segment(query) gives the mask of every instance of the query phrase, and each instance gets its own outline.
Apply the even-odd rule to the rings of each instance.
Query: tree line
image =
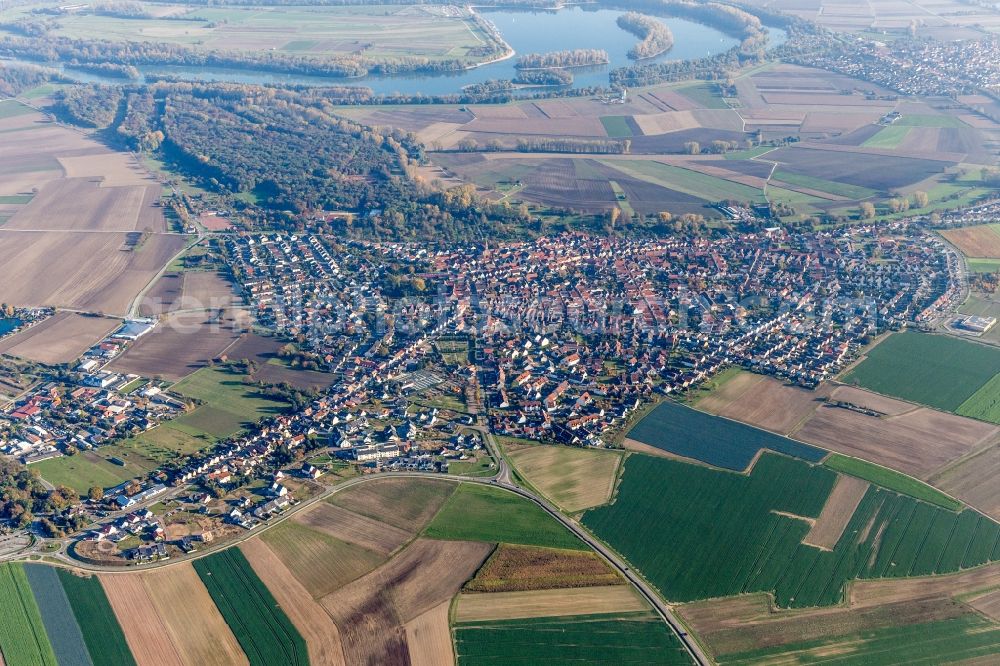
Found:
[[[607,51],[599,49],[575,49],[545,53],[533,53],[522,55],[514,66],[518,69],[541,69],[579,67],[608,64],[610,60]]]
[[[638,36],[642,40],[629,50],[628,57],[632,59],[644,59],[654,57],[671,49],[674,42],[672,33],[667,25],[653,17],[635,12],[629,12],[618,17],[617,24],[621,28]]]

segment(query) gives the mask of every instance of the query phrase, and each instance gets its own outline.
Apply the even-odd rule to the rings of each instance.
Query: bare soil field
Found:
[[[825,385],[814,392],[790,385],[772,377],[742,372],[696,403],[698,409],[746,423],[781,434],[788,434],[814,413],[829,390]]]
[[[840,475],[820,514],[803,540],[803,543],[831,551],[840,539],[842,534],[869,487],[868,482],[855,477]]]
[[[301,389],[320,389],[329,387],[334,382],[334,377],[328,373],[293,368],[279,361],[278,352],[283,343],[275,338],[262,336],[252,332],[244,334],[240,340],[225,353],[229,359],[254,360],[258,365],[253,379],[272,384],[286,383]]]
[[[1000,521],[1000,484],[996,483],[1000,475],[1000,444],[994,444],[984,450],[976,453],[932,475],[928,480],[934,486],[978,509],[994,519]]]
[[[449,614],[450,602],[443,602],[406,623],[404,627],[411,666],[445,666],[456,663],[449,624]]]
[[[973,608],[997,621],[1000,621],[1000,590],[994,590],[981,595],[977,596],[967,601]]]
[[[947,230],[940,232],[942,236],[968,257],[987,258],[1000,258],[1000,232],[992,225],[981,225]]]
[[[181,309],[216,309],[232,306],[236,301],[233,285],[222,273],[214,271],[184,271],[183,276],[183,286],[181,299],[178,305]]]
[[[874,417],[843,408],[825,406],[819,408],[809,420],[793,434],[796,439],[844,454],[861,458],[925,479],[931,476],[936,470],[984,445],[1000,432],[996,426],[971,419],[922,408],[894,417]]]
[[[411,533],[331,504],[322,502],[292,518],[300,524],[319,531],[338,539],[387,556],[408,541],[411,537]]]
[[[37,232],[0,228],[0,300],[20,306],[54,306],[124,315],[133,299],[168,261],[184,247],[187,238],[179,235],[153,234],[141,239],[138,232],[114,232],[100,233],[51,231]]]
[[[830,395],[831,400],[847,402],[860,407],[876,411],[889,416],[895,416],[919,409],[917,405],[850,386],[842,385],[835,388]]]
[[[887,627],[922,623],[959,617],[970,612],[965,605],[951,599],[940,597],[910,600],[879,606],[860,608],[831,608],[806,611],[780,611],[770,612],[765,596],[760,615],[750,618],[742,617],[736,622],[729,614],[728,599],[711,602],[701,602],[680,607],[680,613],[703,639],[716,656],[840,636],[852,636],[857,633]],[[752,595],[756,600],[763,595]],[[738,608],[743,612],[749,608]]]
[[[99,577],[138,666],[185,666],[185,663],[176,649],[166,625],[156,609],[141,575],[132,573],[103,574]]]
[[[218,321],[211,313],[198,311],[189,313],[173,313],[162,320],[155,330],[136,341],[126,352],[113,361],[110,368],[119,372],[132,373],[150,377],[160,376],[171,381],[178,381],[205,366],[240,338],[242,328],[229,310]]]
[[[468,592],[481,592],[485,593],[616,585],[626,582],[599,556],[594,552],[575,551],[508,544],[501,544],[472,580],[467,583],[463,589]]]
[[[119,187],[100,187],[99,178],[66,178],[46,183],[28,204],[15,214],[4,226],[8,229],[15,230],[58,231],[128,231],[143,230],[148,226],[149,231],[164,231],[164,221],[159,209],[152,206],[159,196],[159,186]]]
[[[866,152],[862,159],[857,152],[846,152],[828,149],[798,146],[789,148],[780,148],[768,154],[768,159],[779,162],[795,172],[819,178],[886,191],[919,182],[942,172],[954,163],[947,161],[900,157],[889,154],[882,155]]]
[[[300,583],[267,545],[261,539],[251,539],[240,544],[240,548],[257,574],[306,641],[308,647],[310,663],[327,666],[346,666],[339,630],[327,613],[312,597],[308,590]]]
[[[120,326],[121,320],[92,316],[86,316],[64,311],[57,313],[48,319],[0,341],[0,353],[18,357],[45,364],[54,365],[73,362],[88,349]]]
[[[692,111],[671,111],[656,114],[638,115],[634,117],[637,124],[645,135],[656,135],[700,126]]]
[[[73,156],[61,157],[57,158],[68,178],[100,179],[101,187],[146,186],[160,187],[155,177],[151,175],[147,169],[136,161],[131,154],[114,152],[109,152],[101,155]]]
[[[249,663],[238,642],[216,606],[198,575],[189,562],[142,574],[154,606],[167,627],[173,643],[185,663],[223,666]]]
[[[414,534],[422,530],[456,489],[458,485],[444,481],[385,478],[364,483],[332,495],[327,501],[355,512],[409,531]]]
[[[558,616],[640,611],[649,609],[647,604],[630,585],[616,585],[615,586],[514,592],[480,593],[463,593],[458,597],[455,614],[456,621],[462,622]]]
[[[611,497],[622,455],[612,451],[559,446],[540,445],[520,448],[510,450],[509,455],[518,472],[524,475],[531,484],[566,511],[575,512],[606,503]]]
[[[1000,564],[991,564],[955,574],[897,579],[863,580],[851,582],[848,588],[848,598],[851,606],[866,607],[912,599],[946,595],[957,596],[994,588],[1000,585]]]
[[[333,618],[340,628],[348,663],[406,663],[409,653],[404,625],[433,608],[450,600],[459,590],[462,584],[477,570],[492,548],[488,543],[448,542],[421,539],[416,541],[383,566],[360,579],[322,598],[320,602]]]
[[[150,290],[146,292],[139,307],[139,311],[142,316],[156,316],[174,310],[178,308],[184,285],[183,273],[165,273]]]

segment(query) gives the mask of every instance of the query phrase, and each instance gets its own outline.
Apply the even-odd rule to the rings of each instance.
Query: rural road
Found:
[[[67,554],[65,546],[59,553],[49,556],[68,566],[83,570],[106,573],[130,573],[140,570],[145,571],[184,563],[207,556],[219,550],[237,545],[274,527],[293,515],[338,492],[369,481],[390,477],[430,478],[458,483],[468,482],[499,487],[516,494],[532,502],[563,525],[602,556],[632,584],[676,634],[694,661],[701,666],[706,666],[712,663],[699,646],[688,634],[670,608],[659,596],[653,588],[634,572],[609,548],[542,498],[516,485],[511,479],[509,466],[500,454],[491,434],[485,439],[496,452],[493,458],[499,462],[498,474],[491,478],[437,475],[415,472],[390,472],[363,476],[340,483],[307,500],[268,523],[218,547],[206,549],[191,556],[154,563],[138,567],[104,566],[94,565],[80,561]]]

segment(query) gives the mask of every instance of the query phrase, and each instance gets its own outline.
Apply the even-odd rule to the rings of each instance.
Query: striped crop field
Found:
[[[135,662],[129,648],[123,631],[117,620],[103,587],[96,576],[82,577],[64,569],[57,569],[59,578],[87,647],[94,666],[134,666]]]
[[[75,617],[71,606],[56,569],[50,566],[41,564],[24,564],[24,570],[39,610],[45,628],[58,662],[60,666],[92,666],[92,662],[80,628]]]
[[[824,467],[773,454],[763,454],[749,477],[672,460],[633,454],[627,461],[615,503],[586,512],[582,521],[592,531],[621,553],[672,601],[689,601],[753,592],[773,592],[780,607],[798,607],[836,604],[842,599],[847,581],[860,578],[900,577],[952,572],[1000,559],[1000,525],[971,510],[956,513],[879,487],[869,488],[833,550],[824,550],[801,543],[832,489],[836,473]]]
[[[268,590],[252,569],[242,552],[235,548],[230,548],[219,553],[194,561],[194,567],[247,656],[252,666],[263,666],[274,664],[308,666],[308,657],[306,643]]]
[[[4,616],[0,626],[0,645],[5,663],[9,666],[56,666],[57,661],[45,629],[41,615],[22,565],[14,563],[0,565],[0,604],[4,609]]]

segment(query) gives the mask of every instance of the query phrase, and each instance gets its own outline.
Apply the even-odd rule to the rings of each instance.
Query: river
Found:
[[[603,49],[609,53],[609,65],[573,69],[575,87],[607,86],[609,70],[635,63],[627,57],[627,52],[638,40],[636,36],[618,27],[615,21],[624,11],[573,6],[555,11],[501,10],[483,8],[477,10],[495,25],[516,54],[539,53],[573,49]],[[405,94],[445,95],[460,92],[463,86],[493,79],[513,79],[516,74],[516,56],[463,71],[430,74],[376,75],[350,79],[273,73],[258,70],[180,66],[139,66],[142,76],[166,75],[188,80],[219,81],[260,84],[355,85],[371,88],[376,94]],[[673,49],[645,62],[695,59],[724,52],[737,45],[739,40],[707,25],[675,17],[660,17],[670,28],[674,37]],[[122,83],[122,79],[113,79],[53,64],[68,76],[83,82]],[[769,28],[769,47],[774,47],[784,42],[788,35],[781,29]]]

